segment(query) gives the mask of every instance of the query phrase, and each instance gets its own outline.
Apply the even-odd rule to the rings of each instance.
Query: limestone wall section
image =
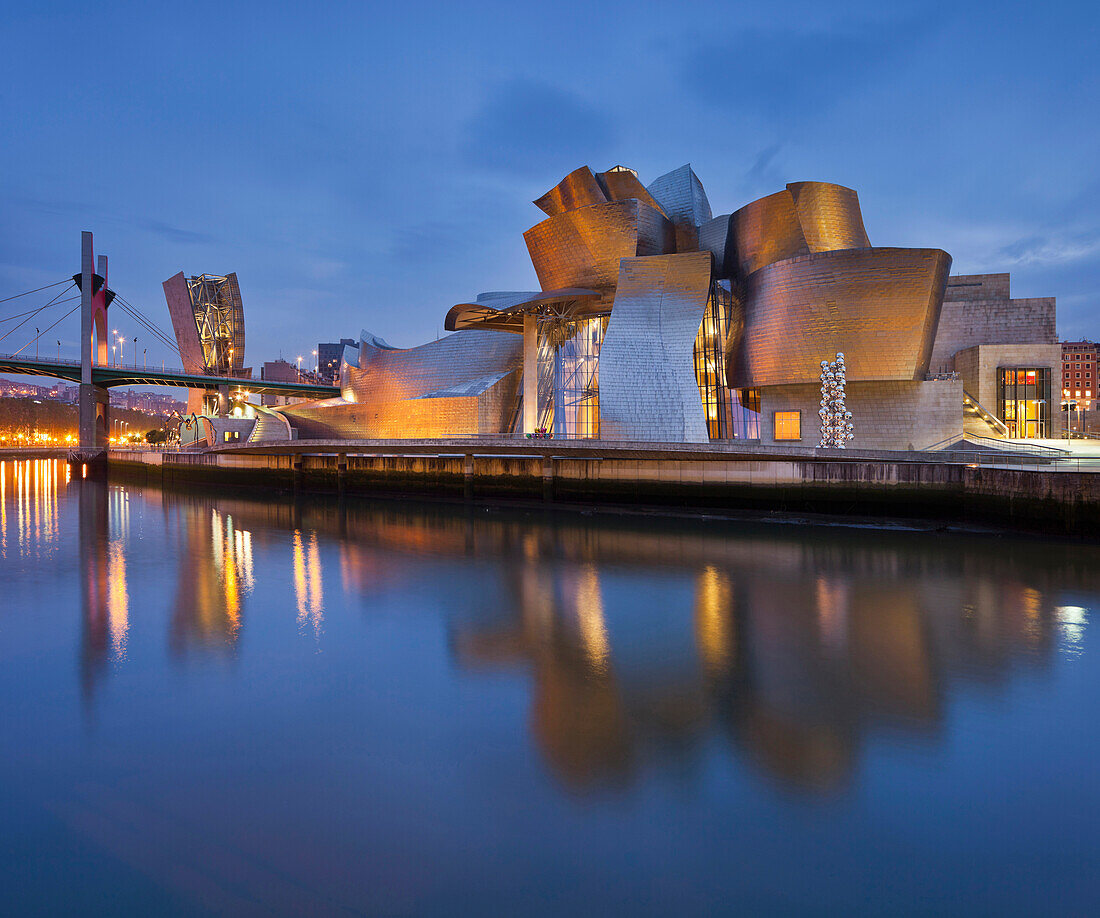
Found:
[[[852,412],[855,438],[848,443],[851,448],[898,450],[924,449],[944,441],[961,438],[963,431],[962,407],[963,403],[962,384],[957,378],[917,382],[901,381],[860,382],[847,384],[847,409]],[[774,417],[775,411],[801,411],[801,446],[817,446],[820,434],[820,385],[797,385],[761,388],[761,444],[794,445],[792,441],[776,441],[774,437]]]

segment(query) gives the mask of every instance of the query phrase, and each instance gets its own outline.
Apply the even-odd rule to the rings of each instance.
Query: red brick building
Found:
[[[1075,401],[1080,411],[1090,411],[1100,394],[1097,387],[1098,357],[1100,353],[1100,344],[1089,341],[1062,342],[1062,392],[1063,400]],[[1071,426],[1078,427],[1071,419]]]

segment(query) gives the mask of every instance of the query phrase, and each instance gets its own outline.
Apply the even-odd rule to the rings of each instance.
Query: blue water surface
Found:
[[[0,880],[5,914],[870,914],[1098,914],[1100,661],[1090,622],[1100,604],[1100,547],[1011,536],[437,505],[178,492],[70,480],[64,463],[6,461],[0,471]]]

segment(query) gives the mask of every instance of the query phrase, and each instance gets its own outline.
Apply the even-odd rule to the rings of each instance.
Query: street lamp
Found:
[[[119,337],[118,341],[119,349],[118,362],[115,366],[121,366],[121,361],[124,355],[123,352],[123,346],[126,339],[123,337]]]
[[[135,362],[134,366],[137,367],[137,343],[138,339],[137,336],[134,336],[133,341],[135,349]]]
[[[319,368],[318,351],[313,349],[312,355],[315,359],[315,371],[314,369],[315,376],[319,372]]]
[[[61,344],[60,340],[57,340],[57,357],[58,363],[60,360],[60,348]]]
[[[300,354],[297,358],[297,381],[301,384],[301,368],[300,370],[302,359],[303,359]]]
[[[36,345],[36,362],[38,359],[39,345],[39,341],[40,333],[39,329],[36,327],[35,329],[36,333],[36,337],[35,341]]]

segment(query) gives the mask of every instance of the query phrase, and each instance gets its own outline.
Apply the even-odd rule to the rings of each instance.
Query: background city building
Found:
[[[317,347],[317,372],[320,380],[330,383],[335,382],[339,377],[341,360],[346,346],[357,347],[357,340],[350,338],[341,338],[338,343],[319,343]]]

